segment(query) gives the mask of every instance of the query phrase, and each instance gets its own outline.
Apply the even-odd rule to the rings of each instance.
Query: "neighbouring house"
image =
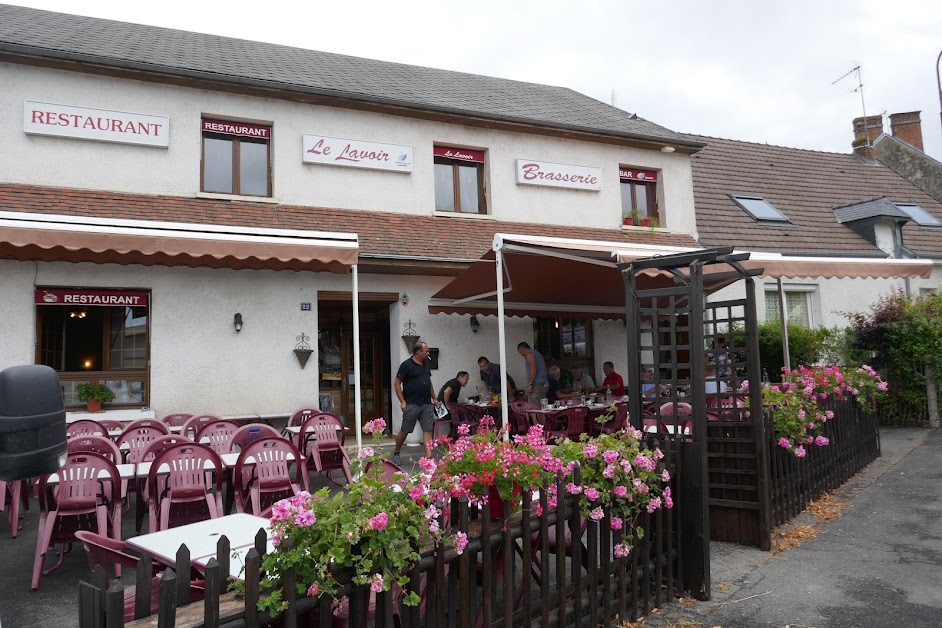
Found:
[[[783,278],[782,284],[788,321],[806,326],[846,326],[845,312],[865,311],[880,295],[899,289],[915,294],[938,290],[942,277],[942,203],[921,187],[874,157],[870,144],[884,145],[889,137],[882,134],[881,116],[854,119],[855,140],[853,153],[831,153],[709,137],[691,136],[707,145],[691,157],[698,232],[703,246],[730,245],[742,250],[771,252],[797,256],[888,258],[915,258],[933,261],[932,277],[907,279],[828,277]],[[777,280],[767,279],[758,283],[757,306],[759,320],[779,320],[779,293]]]
[[[541,85],[0,4],[0,247],[1,368],[34,362],[57,369],[69,409],[79,409],[74,387],[83,381],[104,382],[119,395],[112,407],[127,412],[210,412],[224,415],[281,413],[328,399],[338,413],[351,417],[356,396],[362,400],[364,421],[381,415],[400,422],[399,403],[390,403],[396,368],[409,354],[402,337],[418,335],[437,350],[436,389],[461,369],[474,373],[478,355],[497,355],[496,325],[486,317],[473,327],[468,316],[429,313],[426,300],[489,250],[495,233],[574,238],[656,247],[697,247],[690,157],[705,144],[566,88]],[[623,371],[626,352],[624,324],[617,320],[526,316],[508,322],[506,372],[522,382],[523,364],[514,351],[518,341],[528,340],[562,366],[581,366],[597,380],[606,359]],[[361,379],[354,379],[352,295],[355,280],[359,294]],[[624,225],[626,217],[658,220],[653,226]],[[314,358],[304,368],[294,350]]]

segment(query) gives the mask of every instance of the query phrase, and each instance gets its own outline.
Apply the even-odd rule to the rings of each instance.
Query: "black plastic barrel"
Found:
[[[52,368],[39,365],[28,365],[11,367],[0,371],[0,480],[12,481],[34,477],[56,472],[64,463],[67,450],[66,424],[61,387],[57,374]]]

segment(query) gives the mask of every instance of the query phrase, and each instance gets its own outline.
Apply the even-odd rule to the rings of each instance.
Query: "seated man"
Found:
[[[595,384],[591,376],[579,367],[575,367],[571,369],[573,380],[573,385],[572,389],[574,392],[585,391],[595,388]]]
[[[547,399],[550,404],[560,401],[570,396],[562,392],[560,380],[561,372],[557,365],[552,365],[547,369],[548,378]]]
[[[642,374],[642,396],[646,398],[652,398],[656,396],[657,388],[654,382],[655,377],[655,372],[653,367],[646,367]]]
[[[708,355],[705,362],[705,382],[704,387],[707,395],[715,395],[727,392],[728,388],[726,382],[722,380],[718,380],[714,370],[714,365],[710,355]]]
[[[622,376],[615,372],[613,361],[605,361],[602,367],[605,377],[600,386],[594,388],[592,392],[603,392],[610,391],[615,397],[622,397],[625,393],[624,382]]]
[[[455,377],[444,384],[440,390],[438,396],[439,403],[457,403],[459,399],[459,395],[461,388],[467,385],[469,381],[469,373],[460,370]]]

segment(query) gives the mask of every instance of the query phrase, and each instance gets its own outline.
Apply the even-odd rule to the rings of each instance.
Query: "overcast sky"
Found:
[[[935,60],[942,49],[942,3],[937,0],[791,0],[787,2],[710,0],[584,1],[534,0],[406,2],[359,0],[302,3],[268,0],[261,2],[119,2],[103,0],[13,0],[12,4],[277,43],[325,51],[569,87],[603,101],[620,107],[676,131],[818,150],[848,152],[853,138],[851,120],[863,111],[855,73],[832,85],[835,80],[860,65],[867,114],[921,111],[926,152],[942,161],[942,129]]]

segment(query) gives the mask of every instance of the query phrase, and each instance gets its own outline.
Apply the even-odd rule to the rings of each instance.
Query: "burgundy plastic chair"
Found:
[[[545,431],[548,441],[561,442],[566,439],[571,437],[573,433],[578,434],[582,433],[585,421],[585,414],[576,412],[578,408],[566,408],[551,415],[547,418]]]
[[[266,424],[248,424],[240,427],[233,435],[230,441],[230,446],[229,453],[236,453],[240,452],[253,442],[260,440],[271,438],[283,438],[282,434],[272,427]]]
[[[382,458],[381,462],[383,473],[383,477],[387,487],[397,484],[404,478],[409,477],[400,467],[390,460]],[[364,473],[368,475],[376,463],[370,461],[364,469]]]
[[[295,446],[289,441],[280,437],[254,441],[241,451],[233,471],[233,478],[237,512],[245,512],[248,504],[251,513],[257,516],[278,500],[298,494],[303,486],[307,489],[307,474],[303,458]],[[295,471],[292,478],[291,464],[295,464]]]
[[[669,425],[675,426],[680,429],[680,435],[692,433],[693,422],[692,419],[683,419],[679,420],[675,419],[673,423],[666,421],[665,417],[691,417],[693,414],[692,406],[688,403],[684,402],[672,403],[674,402],[666,402],[659,407],[658,412],[658,431],[664,434],[672,434],[673,432]]]
[[[141,454],[139,460],[136,464],[152,461],[162,452],[174,445],[192,443],[192,441],[178,434],[165,434],[157,437],[149,442]],[[148,494],[149,489],[146,483],[146,478],[140,478],[136,468],[136,477],[135,484],[137,497],[136,504],[135,529],[140,532],[145,513],[148,509],[148,503],[144,496]],[[158,477],[158,483],[164,478]]]
[[[11,538],[16,538],[19,528],[19,509],[21,504],[28,510],[28,502],[29,492],[27,488],[25,480],[10,482],[0,481],[0,511],[7,510],[7,518],[11,533]]]
[[[81,419],[66,425],[66,434],[69,439],[79,436],[96,435],[108,437],[108,430],[102,424],[97,421],[88,419]]]
[[[90,568],[99,564],[106,572],[106,586],[110,586],[109,567],[114,565],[117,576],[120,572],[119,567],[125,567],[135,571],[141,559],[134,555],[128,553],[128,545],[123,541],[110,538],[88,531],[79,531],[74,534],[82,545],[87,555]],[[151,580],[151,586],[150,615],[156,615],[159,608],[159,573],[165,567],[155,562],[152,569]],[[136,590],[134,586],[124,588],[124,600],[123,605],[125,621],[129,622],[134,619],[136,600]],[[201,583],[191,582],[189,603],[200,601],[205,596],[205,590]]]
[[[109,437],[116,438],[116,436],[111,436],[112,431],[120,433],[124,431],[126,424],[120,421],[114,420],[104,419],[102,420],[98,420],[98,422],[101,426],[107,430]]]
[[[187,413],[168,414],[159,420],[164,423],[169,427],[181,427],[194,415]]]
[[[527,414],[530,411],[539,409],[538,405],[525,401],[514,401],[507,406],[511,417],[511,426],[516,434],[525,434],[529,431],[530,423]]]
[[[127,445],[128,450],[124,457],[126,462],[136,464],[140,461],[144,451],[149,443],[160,436],[170,435],[169,428],[161,422],[151,419],[143,419],[135,421],[128,425],[116,441],[118,446]]]
[[[473,415],[463,406],[459,404],[448,402],[446,405],[451,418],[452,428],[452,435],[457,437],[458,426],[465,425],[469,426],[469,433],[473,434],[476,433],[480,417]]]
[[[352,476],[349,469],[350,459],[343,446],[343,424],[338,417],[328,414],[323,414],[307,419],[300,428],[299,437],[302,446],[298,448],[306,460],[310,459],[316,472],[325,474],[330,481],[339,485],[331,476],[330,472],[337,469],[341,470],[348,484],[352,482]]]
[[[109,518],[116,535],[120,535],[121,521],[119,482],[101,482],[98,475],[105,475],[115,478],[119,477],[116,465],[106,458],[93,452],[67,453],[65,465],[57,472],[59,481],[54,492],[47,483],[50,476],[41,477],[38,487],[40,513],[31,586],[33,590],[38,589],[41,576],[50,574],[61,566],[64,560],[64,545],[74,543],[76,530],[85,529],[93,522],[102,536],[109,536]],[[44,558],[49,548],[54,543],[61,544],[58,562],[51,569],[43,571]],[[105,489],[110,483],[110,490]]]
[[[345,442],[346,435],[350,431],[337,416],[330,413],[324,412],[316,408],[306,407],[294,412],[289,419],[286,427],[300,427],[309,419],[318,416],[323,416],[332,417],[338,420],[343,427],[339,437],[342,446]],[[299,450],[303,450],[303,443],[300,434],[296,435],[290,433],[286,429],[283,433],[283,437],[293,441]]]
[[[208,414],[191,416],[183,425],[180,433],[184,436],[191,439],[195,439],[196,433],[206,425],[213,422],[223,420],[219,416]]]
[[[156,457],[149,471],[146,484],[149,513],[150,533],[198,521],[217,518],[223,513],[222,498],[222,488],[225,468],[219,455],[207,446],[190,442],[170,446]],[[213,480],[210,484],[216,491],[207,490],[207,474],[212,474]],[[158,477],[166,473],[166,482],[158,482]],[[164,465],[168,471],[160,471]]]
[[[91,435],[77,436],[70,439],[67,444],[67,453],[90,452],[95,453],[103,456],[109,459],[116,465],[122,463],[122,454],[117,444],[106,436]]]
[[[196,442],[207,445],[218,454],[222,455],[230,452],[231,441],[234,435],[241,427],[239,423],[229,420],[214,421],[202,426],[197,432],[193,440]],[[205,438],[209,442],[203,442]]]
[[[628,413],[628,403],[618,403],[616,406],[616,413],[613,419],[607,423],[601,424],[595,423],[598,433],[611,434],[624,429],[627,423]]]

